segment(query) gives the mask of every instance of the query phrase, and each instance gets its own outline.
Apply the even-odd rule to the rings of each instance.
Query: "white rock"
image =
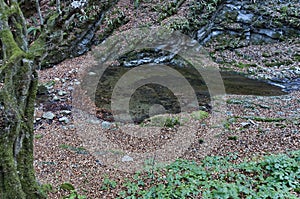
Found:
[[[52,99],[54,101],[59,101],[61,99],[59,97],[55,95]]]
[[[109,129],[110,128],[112,124],[110,122],[104,121],[103,121],[101,125],[103,129]]]
[[[67,110],[64,110],[60,111],[61,114],[66,115],[70,115],[71,113],[71,111]]]
[[[67,123],[65,124],[69,123],[69,119],[68,118],[64,116],[64,117],[59,118],[59,121],[62,122]]]
[[[88,75],[93,76],[97,74],[94,72],[89,72]]]
[[[88,122],[87,123],[95,125],[100,124],[100,120],[96,119],[90,119],[86,121]]]
[[[42,115],[42,118],[47,119],[48,119],[52,120],[56,115],[50,111],[46,112]]]
[[[251,126],[251,123],[247,122],[242,122],[241,125],[243,128],[247,128]]]
[[[63,96],[64,95],[68,93],[65,91],[59,90],[58,93],[59,96]]]
[[[122,158],[122,162],[128,162],[133,161],[133,158],[127,155],[126,155]]]

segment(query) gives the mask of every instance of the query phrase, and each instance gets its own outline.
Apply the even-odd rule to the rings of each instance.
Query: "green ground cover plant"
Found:
[[[237,158],[237,154],[232,154],[224,157],[216,156],[208,156],[199,163],[192,161],[180,159],[166,166],[153,168],[145,172],[136,173],[133,178],[129,179],[121,185],[123,191],[119,192],[119,198],[133,199],[136,198],[193,198],[197,197],[204,198],[220,198],[224,199],[229,198],[233,199],[242,198],[252,199],[265,198],[285,198],[298,199],[300,191],[300,150],[282,154],[275,154],[263,157],[258,156],[249,161],[245,161],[241,163],[234,163]]]

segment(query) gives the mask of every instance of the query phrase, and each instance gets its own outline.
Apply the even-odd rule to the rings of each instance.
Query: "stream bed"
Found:
[[[165,113],[175,114],[181,112],[180,104],[177,97],[180,93],[175,95],[169,88],[155,83],[148,83],[137,88],[134,93],[130,96],[129,108],[130,116],[134,122],[139,123],[153,115]],[[252,79],[238,73],[230,71],[222,71],[220,72],[225,88],[226,94],[246,95],[269,96],[275,96],[288,94],[284,91],[283,86],[278,86],[279,83],[272,84],[269,82]],[[120,78],[135,67],[113,66],[109,66],[105,71],[99,81],[95,97],[96,106],[108,112],[111,108],[111,97],[114,89]],[[196,94],[200,109],[206,111],[210,111],[210,94],[205,82],[199,73],[193,67],[182,67],[170,66],[176,69],[188,82],[191,86]],[[112,121],[112,114],[103,114],[106,116],[101,119]],[[165,78],[161,73],[156,75],[162,75],[161,78]],[[124,85],[124,90],[128,89]],[[194,107],[190,105],[192,111]],[[153,112],[153,107],[157,108]]]

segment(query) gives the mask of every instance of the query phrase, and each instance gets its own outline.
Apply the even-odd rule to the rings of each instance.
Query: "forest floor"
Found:
[[[51,68],[39,71],[40,84],[48,84],[48,94],[39,97],[37,102],[35,116],[35,137],[34,141],[35,153],[35,166],[37,177],[42,184],[51,184],[55,190],[49,193],[49,198],[60,198],[67,195],[68,191],[60,189],[61,184],[68,182],[76,188],[80,194],[85,195],[89,198],[116,198],[117,194],[121,188],[101,190],[103,179],[108,178],[114,179],[118,184],[123,182],[127,178],[132,177],[132,173],[120,170],[102,160],[91,152],[85,139],[88,135],[82,137],[82,132],[78,132],[78,127],[74,117],[72,95],[80,81],[80,75],[93,64],[93,58],[90,52],[80,57],[69,59]],[[300,149],[300,91],[295,91],[279,96],[253,96],[231,95],[222,96],[226,103],[226,111],[224,115],[223,122],[219,130],[213,137],[208,134],[217,128],[211,125],[212,115],[194,122],[189,130],[195,132],[195,137],[188,148],[179,156],[181,158],[199,161],[206,155],[212,155],[223,156],[232,153],[237,153],[237,162],[257,156],[284,152]],[[274,44],[249,46],[241,49],[244,53],[256,54],[252,61],[259,64],[262,58],[260,55],[264,52],[269,52],[273,48],[283,56],[287,56],[287,49],[300,50],[299,42],[284,41]],[[233,70],[247,73],[251,70],[255,70],[257,76],[266,75],[272,76],[286,66],[274,68],[260,66],[260,71],[255,65],[244,68],[237,66],[229,66]],[[138,18],[132,14],[132,21],[120,28],[120,32],[150,20],[155,21],[155,17],[144,17],[142,12]],[[133,148],[128,148],[128,142],[116,142],[129,150],[135,151],[134,147],[140,148],[139,143],[133,142]],[[229,51],[222,53],[222,57],[239,60]],[[165,142],[158,136],[157,140],[152,140],[153,143],[158,144]],[[54,114],[49,120],[44,117],[46,112]],[[127,167],[134,162],[122,162],[123,166]],[[111,130],[104,130],[98,129],[97,133],[104,133]],[[290,75],[290,79],[297,78],[296,74]],[[97,109],[91,104],[92,113]],[[121,1],[120,6],[128,3]],[[294,67],[300,67],[298,62]],[[221,63],[218,67],[225,67]],[[111,136],[117,140],[118,137]]]

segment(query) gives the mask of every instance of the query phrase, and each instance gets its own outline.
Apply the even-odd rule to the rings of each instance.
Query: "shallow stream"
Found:
[[[181,112],[181,107],[178,99],[179,93],[173,93],[170,89],[165,86],[153,83],[147,83],[137,88],[134,93],[130,96],[129,109],[130,107],[130,115],[133,120],[138,123],[151,116],[163,113],[177,113]],[[241,74],[230,71],[221,71],[221,76],[224,83],[226,94],[248,95],[269,96],[274,96],[288,94],[280,87],[266,82],[248,78]],[[111,108],[111,97],[114,89],[121,77],[130,72],[135,67],[131,66],[110,66],[105,71],[98,84],[95,100],[96,105],[101,109],[110,110]],[[191,67],[170,66],[178,71],[186,79],[193,89],[197,97],[200,109],[207,111],[210,111],[210,94],[206,85],[206,84],[198,71]],[[101,118],[111,120],[112,114],[106,114],[107,117]],[[156,74],[162,76],[159,78],[171,78],[168,73],[168,77],[164,77],[163,74]],[[124,90],[129,89],[124,85]],[[190,106],[190,109],[193,110],[194,106]],[[155,64],[152,69],[155,71]],[[119,96],[119,98],[123,98],[123,96]]]

